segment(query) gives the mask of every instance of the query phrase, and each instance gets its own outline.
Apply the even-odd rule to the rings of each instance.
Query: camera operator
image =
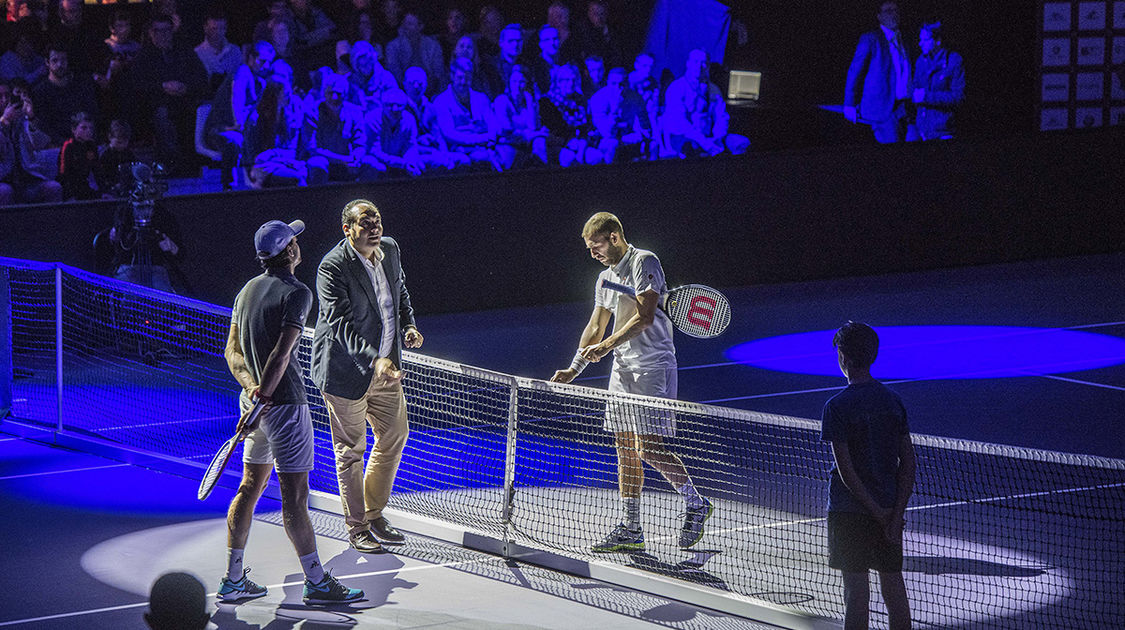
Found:
[[[16,95],[9,84],[0,84],[0,205],[62,201],[62,186],[47,177],[49,156],[43,151],[49,143],[49,136],[40,130],[35,121],[35,113],[30,97],[24,92]]]
[[[127,189],[128,199],[117,209],[114,225],[109,234],[115,253],[113,265],[115,278],[161,290],[181,294],[190,292],[190,285],[178,265],[183,258],[182,240],[179,225],[174,216],[164,208],[161,198],[167,184],[159,179],[163,170],[158,166],[154,169],[143,163],[121,164],[122,179],[131,178],[131,187]]]

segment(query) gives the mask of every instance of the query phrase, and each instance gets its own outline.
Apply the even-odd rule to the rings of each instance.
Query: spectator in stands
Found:
[[[461,38],[469,34],[467,27],[467,18],[462,9],[456,6],[451,6],[445,13],[445,18],[443,22],[443,28],[438,38],[442,48],[445,67],[452,58],[454,49]]]
[[[211,96],[228,75],[233,75],[243,63],[243,54],[239,48],[227,40],[227,19],[224,13],[213,11],[206,16],[204,23],[204,40],[194,49],[207,74],[209,88],[206,96]]]
[[[308,63],[296,54],[291,36],[292,28],[292,22],[285,19],[273,19],[268,24],[266,41],[273,45],[275,53],[275,66],[283,64],[289,66],[289,73],[293,75],[295,89],[301,91],[307,91],[311,85],[311,80]]]
[[[56,45],[62,45],[67,53],[73,70],[82,74],[89,74],[102,66],[106,56],[106,49],[97,33],[97,29],[90,24],[83,9],[83,0],[61,0],[58,5],[58,21],[48,28],[48,39]]]
[[[397,36],[403,17],[403,5],[397,0],[382,0],[380,4],[379,11],[381,18],[376,26],[376,39],[380,44],[384,46]]]
[[[473,68],[480,68],[482,61],[477,48],[476,39],[471,36],[467,35],[459,39],[453,51],[453,58],[463,57],[468,59],[472,62]],[[488,90],[488,83],[484,76],[478,72],[474,72],[472,82],[472,89],[486,94]]]
[[[235,168],[244,146],[246,124],[265,89],[267,82],[275,73],[277,64],[274,50],[270,42],[258,41],[249,48],[246,60],[217,90],[205,126],[205,142],[210,149],[220,152],[221,184],[225,190],[233,186]]]
[[[377,124],[371,124],[369,153],[385,165],[391,175],[421,176],[426,166],[417,145],[418,128],[412,115],[406,112],[408,98],[402,90],[395,88],[384,93],[382,107],[371,114],[382,118]]]
[[[662,117],[659,84],[655,78],[650,76],[629,87],[641,100],[643,104],[645,120],[641,124],[648,132],[649,144],[648,159],[658,159],[666,156],[662,154],[661,138],[663,137]]]
[[[546,96],[540,99],[540,114],[542,122],[550,132],[548,143],[551,155],[556,156],[559,164],[565,167],[575,164],[593,164],[601,161],[601,155],[590,146],[589,135],[591,128],[586,100],[580,90],[579,70],[572,64],[565,64],[556,69],[552,76],[552,85]]]
[[[623,68],[614,68],[608,73],[607,85],[591,96],[589,106],[592,122],[599,139],[597,147],[607,165],[619,159],[634,159],[647,155],[646,144],[651,138],[651,129],[647,124],[647,114],[644,103],[640,96],[625,85],[626,74]]]
[[[375,26],[377,22],[376,12],[371,9],[366,9],[357,13],[352,17],[352,21],[344,23],[344,29],[345,37],[336,42],[336,55],[337,59],[336,70],[338,74],[345,75],[353,70],[349,56],[352,42],[364,41],[370,43],[375,51],[377,60],[385,58],[383,45],[376,40]]]
[[[290,34],[295,46],[295,56],[315,65],[327,64],[333,57],[336,26],[321,9],[310,0],[290,0],[290,10],[292,14],[292,30]]]
[[[5,22],[9,23],[13,23],[31,15],[31,10],[28,4],[27,0],[7,0],[5,4]]]
[[[46,60],[43,56],[42,37],[38,28],[32,20],[22,20],[14,25],[14,39],[11,49],[5,52],[0,57],[0,80],[7,81],[18,77],[24,79],[29,84],[35,84],[44,78],[48,74]]]
[[[104,40],[107,55],[101,66],[97,68],[92,77],[98,89],[99,107],[99,119],[103,120],[116,118],[123,115],[131,109],[127,104],[134,98],[128,78],[131,65],[141,48],[141,44],[132,38],[133,30],[132,18],[126,10],[116,10],[109,23],[109,37]]]
[[[98,161],[98,153],[95,138],[95,126],[93,118],[85,112],[78,112],[72,118],[72,136],[63,143],[59,156],[58,180],[62,186],[64,200],[73,199],[86,200],[99,198],[98,183],[95,179]]]
[[[910,97],[910,61],[899,30],[899,8],[896,2],[887,1],[880,4],[877,16],[879,29],[861,35],[847,74],[844,99],[844,114],[849,121],[870,123],[877,143],[902,142],[905,138],[907,123],[906,105]]]
[[[570,10],[568,5],[560,0],[556,0],[549,5],[547,12],[547,24],[556,29],[559,40],[559,63],[573,62],[579,60],[579,52],[576,38],[572,37],[570,25]]]
[[[606,0],[588,0],[585,16],[576,32],[579,55],[583,58],[594,56],[601,58],[604,64],[614,67],[621,66],[624,60],[616,32],[609,25],[609,8]]]
[[[350,59],[353,70],[347,77],[348,90],[346,100],[360,108],[365,113],[380,107],[382,95],[388,90],[397,88],[398,84],[394,76],[382,66],[372,45],[364,41],[358,41],[351,47]]]
[[[499,135],[497,150],[502,164],[507,168],[525,165],[530,157],[536,157],[543,166],[548,163],[547,139],[548,131],[539,121],[538,102],[529,89],[529,73],[524,66],[517,65],[512,71],[509,77],[509,87],[505,92],[496,98],[493,104]]]
[[[462,153],[449,151],[446,143],[439,130],[436,113],[432,103],[426,95],[428,82],[425,71],[418,67],[407,68],[403,88],[407,97],[406,106],[408,112],[413,116],[418,129],[417,143],[420,155],[428,166],[449,169],[469,164],[469,159]]]
[[[395,77],[399,84],[403,81],[406,69],[413,66],[422,67],[433,81],[428,91],[433,94],[443,89],[442,80],[445,66],[440,43],[434,38],[423,34],[423,22],[418,10],[410,10],[404,13],[399,30],[399,36],[386,45],[386,67]]]
[[[591,55],[584,58],[581,68],[582,76],[582,92],[587,95],[592,95],[605,86],[605,77],[606,77],[604,60],[599,56],[595,55]]]
[[[750,141],[744,136],[728,133],[729,116],[724,99],[718,87],[709,81],[708,58],[706,51],[697,48],[689,53],[685,74],[671,83],[665,93],[665,110],[662,124],[667,134],[670,151],[680,156],[717,155],[725,150],[737,155],[745,152],[749,147]]]
[[[955,132],[955,112],[964,100],[965,78],[963,62],[960,55],[945,48],[942,39],[942,26],[940,22],[930,22],[921,26],[919,42],[922,54],[917,58],[913,79],[912,100],[916,106],[914,130],[920,140],[951,139]]]
[[[367,139],[364,114],[360,107],[345,100],[349,89],[348,82],[345,78],[332,74],[324,77],[324,99],[306,113],[301,131],[298,148],[298,157],[307,160],[308,184],[313,185],[333,181],[371,181],[387,167],[366,153]]]
[[[178,37],[182,32],[183,26],[183,19],[179,10],[177,0],[152,0],[153,6],[151,19],[160,16],[167,18],[172,26],[173,33]]]
[[[537,97],[545,95],[550,88],[550,79],[552,71],[561,64],[559,49],[560,43],[558,30],[549,24],[541,27],[538,32],[539,54],[531,63],[531,69],[534,90]]]
[[[246,123],[244,156],[246,164],[251,165],[249,178],[251,187],[258,188],[285,186],[306,185],[308,175],[307,164],[296,156],[304,113],[299,101],[293,93],[291,85],[281,80],[270,80]]]
[[[206,589],[198,579],[188,573],[180,572],[172,572],[161,575],[153,585],[150,593],[149,610],[144,613],[145,623],[153,630],[204,630],[207,626],[211,616],[207,609],[207,600]]]
[[[482,61],[500,54],[499,38],[505,23],[504,16],[495,5],[485,5],[480,9],[478,22],[479,30],[474,39],[477,52]],[[480,68],[479,64],[476,68]]]
[[[137,158],[129,146],[132,138],[132,131],[128,123],[120,119],[114,119],[109,126],[108,143],[99,154],[96,174],[99,184],[99,189],[104,193],[121,194],[121,178],[120,169],[121,165],[136,162]]]
[[[269,42],[271,37],[270,33],[273,21],[284,21],[291,24],[293,19],[292,13],[289,10],[287,0],[268,0],[266,4],[266,17],[255,25],[253,32],[253,40],[258,41],[264,40]],[[273,42],[276,48],[276,43]]]
[[[501,31],[499,41],[499,54],[484,60],[484,64],[481,70],[488,86],[487,96],[492,100],[507,89],[508,78],[513,68],[517,64],[523,48],[523,40],[522,29],[519,24],[508,24]]]
[[[52,42],[48,51],[47,64],[48,76],[32,89],[31,96],[35,106],[34,111],[38,116],[39,128],[48,134],[52,146],[59,147],[71,134],[71,117],[82,110],[96,116],[98,111],[96,88],[88,75],[72,71],[70,67],[66,44],[61,42]]]
[[[12,89],[9,97],[8,92],[0,92],[0,106],[3,112],[0,116],[0,205],[62,201],[62,186],[48,177],[53,168],[47,162],[55,157],[53,152],[45,151],[49,143],[49,136],[38,128],[33,104],[25,89],[18,90]]]
[[[149,26],[150,43],[141,50],[132,66],[132,78],[138,108],[132,120],[151,119],[156,142],[157,159],[169,166],[172,174],[191,172],[183,148],[194,146],[193,140],[197,105],[206,87],[206,71],[193,50],[185,45],[173,42],[173,19],[163,14],[155,14]]]
[[[471,88],[474,69],[470,60],[464,57],[457,57],[451,62],[449,87],[435,98],[433,104],[440,132],[450,150],[462,153],[474,164],[491,164],[496,171],[504,170],[496,152],[497,138],[497,128],[490,101],[485,94]]]
[[[627,78],[629,87],[634,87],[652,76],[652,71],[654,64],[654,58],[650,55],[646,53],[641,53],[634,59],[633,69],[629,74]]]

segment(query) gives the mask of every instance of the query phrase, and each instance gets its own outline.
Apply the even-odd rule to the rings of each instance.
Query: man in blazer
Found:
[[[845,90],[844,111],[846,117],[853,122],[862,121],[871,125],[876,140],[881,143],[902,142],[905,138],[907,119],[906,105],[910,97],[910,75],[911,63],[899,30],[899,13],[897,2],[882,2],[878,13],[879,29],[864,34],[860,37],[855,54],[848,70]]]
[[[409,430],[402,384],[401,348],[419,348],[424,339],[416,327],[410,299],[401,266],[399,244],[384,235],[380,212],[370,200],[358,199],[348,203],[342,213],[343,240],[324,256],[319,266],[316,283],[319,307],[312,351],[312,379],[321,390],[328,410],[340,492],[351,546],[362,553],[381,553],[383,543],[400,544],[405,538],[383,516]],[[374,442],[365,473],[366,424],[373,426]]]

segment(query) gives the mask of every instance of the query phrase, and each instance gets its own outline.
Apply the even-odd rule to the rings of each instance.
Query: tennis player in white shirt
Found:
[[[677,367],[672,336],[672,323],[658,307],[667,290],[663,269],[655,254],[632,246],[625,239],[621,221],[611,213],[599,212],[590,217],[583,228],[582,237],[592,257],[607,267],[599,276],[595,292],[595,307],[580,339],[579,349],[570,367],[555,372],[551,380],[557,382],[572,382],[590,362],[596,362],[612,352],[614,356],[608,388],[610,392],[622,392],[673,399],[677,396]],[[682,496],[686,507],[679,539],[680,548],[690,548],[702,539],[704,523],[713,514],[713,504],[698,493],[681,459],[666,447],[664,439],[675,434],[675,414],[651,409],[637,414],[637,406],[611,402],[607,407],[605,429],[615,434],[622,516],[621,521],[592,551],[601,553],[643,551],[645,546],[640,516],[641,493],[644,479],[642,462],[650,463]],[[634,288],[637,298],[601,287],[604,279]],[[615,322],[612,333],[605,336],[611,316]]]

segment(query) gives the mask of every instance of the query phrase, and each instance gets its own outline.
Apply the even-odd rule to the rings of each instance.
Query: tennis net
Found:
[[[738,598],[751,598],[794,611],[795,627],[803,614],[831,620],[843,618],[840,577],[826,566],[824,507],[832,455],[819,436],[819,423],[805,419],[629,395],[522,378],[409,353],[404,358],[411,432],[390,504],[399,511],[584,563],[609,563],[658,579],[673,579]],[[919,475],[907,519],[904,574],[917,627],[1012,628],[1101,628],[1125,617],[1119,591],[1125,577],[1125,461],[939,438],[915,435]],[[120,283],[62,265],[0,259],[0,287],[10,298],[12,417],[24,424],[63,431],[204,466],[219,443],[229,437],[237,417],[237,392],[221,355],[229,327],[229,309]],[[702,540],[686,552],[677,543],[685,500],[646,464],[641,517],[646,539],[643,553],[594,554],[591,550],[620,519],[616,454],[611,435],[602,428],[608,412],[639,424],[674,416],[677,432],[666,443],[682,460],[698,490],[717,506]],[[336,485],[326,413],[316,388],[308,381],[318,455],[310,481],[315,491],[334,496]],[[300,354],[307,374],[310,338],[306,333]],[[872,607],[875,624],[885,623],[877,603]]]

